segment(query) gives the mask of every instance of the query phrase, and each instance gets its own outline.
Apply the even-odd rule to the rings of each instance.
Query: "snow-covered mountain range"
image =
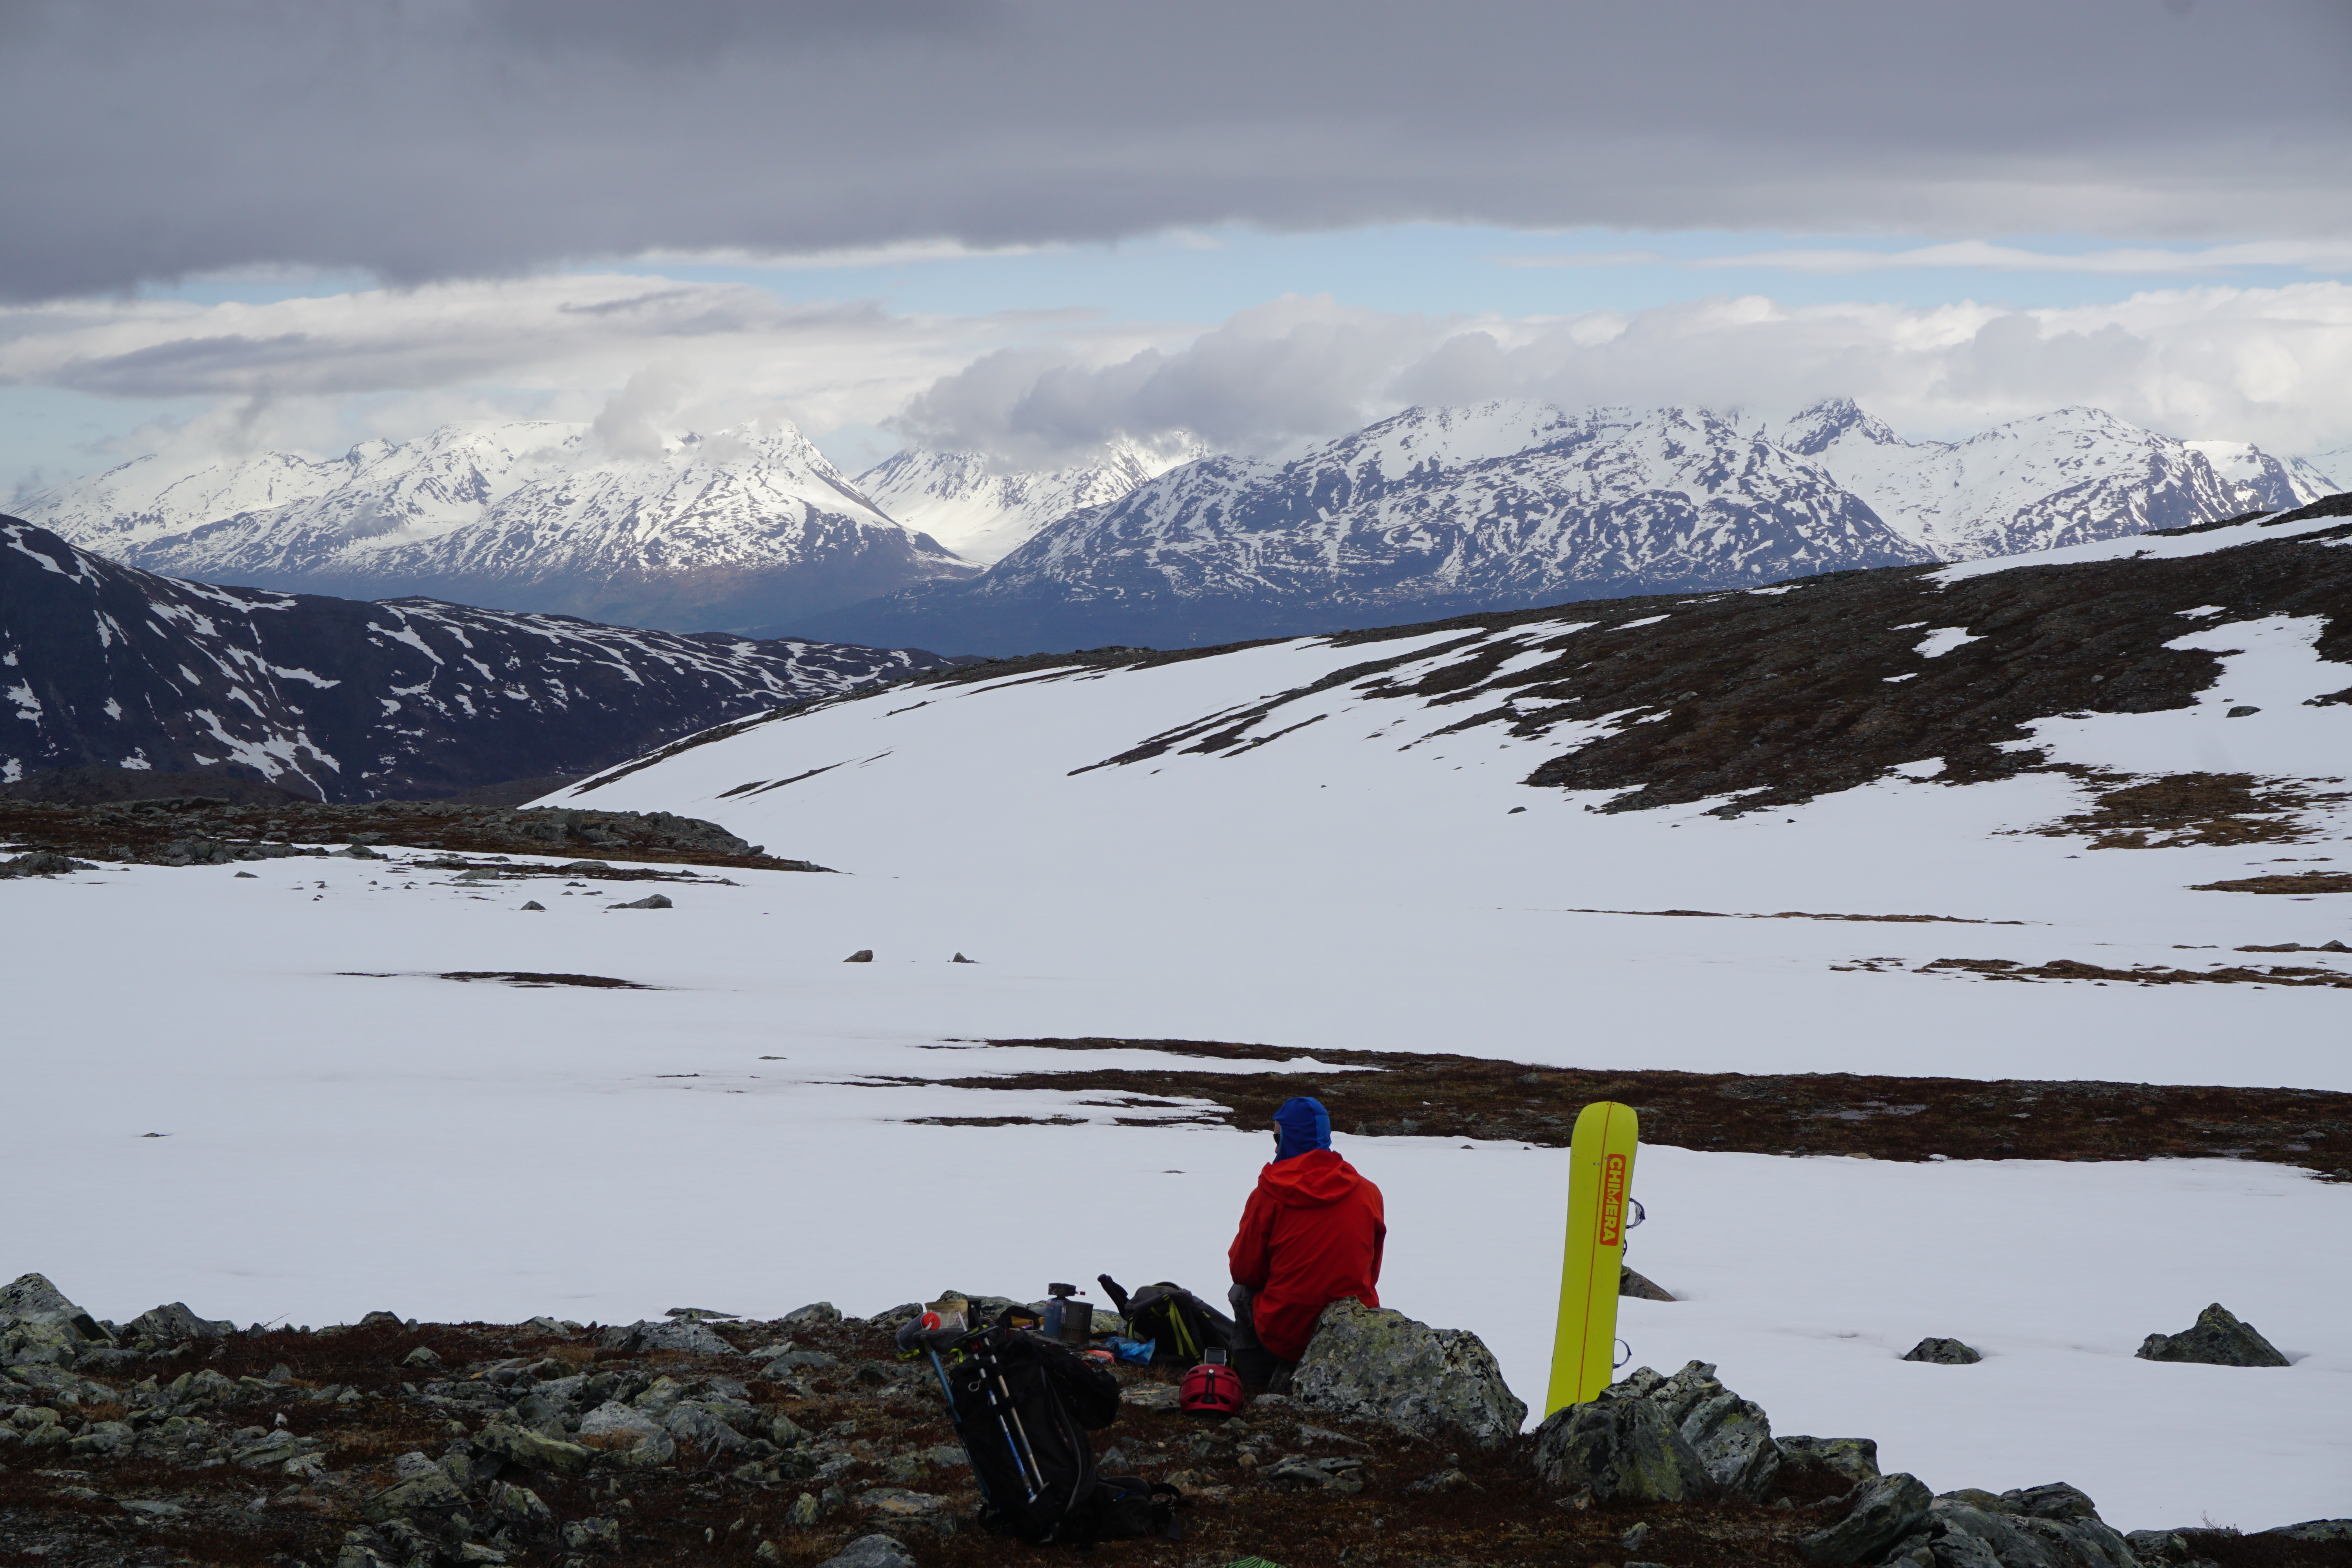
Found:
[[[690,630],[781,623],[931,578],[970,575],[978,569],[881,512],[795,428],[772,423],[668,440],[658,454],[612,455],[585,426],[530,423],[469,428],[448,426],[410,443],[366,442],[338,459],[316,463],[278,453],[180,473],[151,456],[34,496],[19,512],[81,546],[156,573],[371,598],[421,594],[467,603]]]
[[[333,802],[426,795],[511,780],[589,771],[713,724],[941,667],[948,661],[917,652],[625,629],[563,616],[480,609],[420,599],[370,603],[173,580],[121,565],[21,521],[0,517],[0,783],[56,768],[97,764],[172,773],[222,769]]]
[[[40,493],[18,510],[83,548],[171,574],[373,598],[410,595],[635,624],[1000,652],[1104,642],[1183,646],[1627,593],[1732,586],[1852,567],[2006,554],[2306,502],[2335,488],[2328,472],[2236,442],[2173,440],[2086,407],[2015,420],[1959,442],[1908,441],[1846,399],[1780,420],[1682,408],[1569,410],[1531,401],[1409,411],[1278,463],[1202,453],[1174,468],[1150,447],[1121,442],[1090,463],[1048,471],[1001,473],[977,453],[904,451],[850,480],[791,426],[769,424],[668,440],[658,453],[617,456],[586,426],[532,423],[443,428],[410,443],[369,442],[322,463],[276,452],[186,471],[151,457]]]
[[[1053,470],[1009,473],[996,469],[983,453],[904,449],[856,477],[857,489],[887,514],[908,527],[921,530],[963,559],[985,565],[993,564],[1048,525],[1075,511],[1116,501],[1143,483],[1178,465],[1209,454],[1197,445],[1168,457],[1131,441],[1119,441],[1095,462]]]
[[[974,581],[925,584],[810,623],[816,635],[995,652],[1095,644],[1196,645],[1624,594],[1730,587],[1857,567],[2012,553],[2307,502],[2329,489],[2325,476],[2236,444],[2209,453],[2089,409],[2066,409],[2000,426],[1962,443],[1907,442],[1845,399],[1774,423],[1685,408],[1572,410],[1512,400],[1464,409],[1412,409],[1280,464],[1213,457],[1171,470],[1112,503],[1062,518]]]
[[[1944,560],[1958,561],[2051,548],[2250,511],[2286,510],[2316,500],[2336,488],[2307,462],[2279,459],[2244,442],[2182,442],[2139,428],[2095,408],[2073,407],[2009,422],[1960,442],[1909,442],[1844,398],[1817,405],[1768,430],[1771,440],[1813,462],[1867,503],[1894,531]]]

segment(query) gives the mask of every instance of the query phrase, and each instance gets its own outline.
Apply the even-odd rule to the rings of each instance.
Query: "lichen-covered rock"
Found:
[[[1490,1351],[1469,1331],[1433,1329],[1391,1310],[1368,1308],[1350,1297],[1327,1306],[1294,1375],[1291,1394],[1299,1404],[1345,1417],[1378,1421],[1431,1438],[1463,1438],[1482,1448],[1496,1448],[1516,1436],[1528,1412],[1525,1404],[1511,1394]]]
[[[586,1470],[593,1456],[589,1447],[554,1438],[537,1432],[504,1424],[493,1424],[485,1427],[474,1440],[477,1447],[524,1467],[576,1474]]]
[[[124,1325],[121,1336],[131,1341],[149,1340],[163,1343],[225,1337],[236,1331],[233,1321],[203,1320],[182,1301],[154,1307]]]
[[[2013,1504],[2030,1494],[2005,1493],[2000,1508],[1989,1509],[1959,1501],[1949,1495],[1936,1500],[1924,1521],[1920,1537],[1930,1544],[1935,1568],[1983,1568],[1988,1559],[2004,1568],[2138,1568],[2138,1558],[2125,1539],[2081,1507],[2089,1500],[2070,1487],[2032,1488],[2033,1504],[2053,1510],[2039,1514],[2024,1512]]]
[[[839,1553],[819,1564],[817,1568],[915,1568],[915,1561],[901,1543],[888,1535],[875,1533],[856,1539]]]
[[[1799,1552],[1811,1562],[1827,1564],[1844,1564],[1875,1561],[1909,1535],[1927,1518],[1934,1496],[1915,1477],[1900,1472],[1862,1484],[1856,1500],[1843,1518],[1797,1542]]]
[[[1660,1405],[1701,1459],[1714,1483],[1731,1495],[1758,1500],[1769,1496],[1784,1461],[1780,1449],[1772,1438],[1768,1416],[1760,1406],[1727,1390],[1716,1375],[1716,1365],[1693,1360],[1670,1378],[1655,1384],[1648,1396]]]
[[[842,1314],[830,1301],[819,1301],[803,1306],[787,1313],[780,1321],[786,1331],[813,1329],[824,1324],[841,1321]]]
[[[661,1426],[673,1438],[694,1444],[706,1457],[733,1452],[746,1447],[746,1439],[700,1402],[682,1402],[663,1415]]]
[[[2186,1563],[2193,1554],[2184,1533],[2177,1531],[2140,1530],[2125,1533],[2123,1538],[2140,1563]]]
[[[622,1442],[633,1442],[663,1431],[662,1424],[649,1414],[616,1401],[606,1401],[586,1414],[582,1419],[577,1435],[583,1439],[616,1439]]]
[[[2283,1536],[2290,1539],[2311,1541],[2352,1542],[2352,1518],[2312,1521],[2266,1530],[2259,1533],[2269,1536]]]
[[[598,1338],[599,1348],[642,1353],[668,1351],[697,1354],[732,1354],[734,1347],[703,1322],[690,1321],[642,1321],[604,1330]]]
[[[445,1516],[461,1510],[466,1503],[465,1494],[428,1460],[422,1469],[367,1500],[362,1514],[373,1523],[396,1518],[413,1518],[421,1514]]]
[[[499,1523],[526,1529],[547,1524],[552,1518],[551,1511],[536,1492],[529,1489],[499,1480],[491,1483],[485,1497],[490,1518]]]
[[[1879,1475],[1874,1438],[1825,1438],[1800,1434],[1777,1439],[1787,1468],[1797,1470],[1824,1470],[1854,1482],[1878,1479]]]
[[[2287,1359],[2260,1333],[2216,1302],[2200,1312],[2193,1327],[2176,1335],[2149,1334],[2136,1355],[2150,1361],[2252,1367],[2282,1367],[2290,1364]]]
[[[1908,1362],[1938,1364],[1975,1364],[1982,1360],[1981,1352],[1956,1339],[1929,1337],[1923,1339],[1900,1359]]]
[[[47,1279],[37,1273],[26,1273],[0,1290],[0,1365],[30,1364],[71,1365],[82,1350],[89,1345],[112,1345],[112,1337],[89,1314],[63,1296]]]
[[[2095,1520],[2099,1516],[2092,1500],[2080,1489],[2061,1481],[2031,1488],[2011,1489],[2000,1495],[2003,1512],[2048,1519],[2071,1520]]]
[[[1715,1489],[1705,1463],[1660,1405],[1620,1384],[1592,1401],[1565,1406],[1537,1427],[1534,1464],[1545,1483],[1566,1493],[1589,1492],[1595,1500],[1689,1501],[1704,1498]]]

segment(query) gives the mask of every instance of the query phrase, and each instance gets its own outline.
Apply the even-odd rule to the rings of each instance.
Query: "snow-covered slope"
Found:
[[[1538,403],[1502,402],[1465,409],[1413,409],[1280,464],[1216,456],[1176,468],[1110,504],[1071,515],[1045,529],[974,583],[920,589],[815,623],[829,636],[894,640],[905,627],[923,626],[940,646],[1003,651],[1095,641],[1179,646],[1642,591],[1741,585],[1795,574],[1928,560],[1813,466],[1713,415],[1678,410],[1570,412]]]
[[[880,511],[789,425],[752,426],[669,441],[659,456],[609,456],[583,426],[541,423],[439,430],[413,443],[366,442],[336,461],[315,464],[275,454],[169,482],[150,458],[32,497],[20,512],[79,545],[153,572],[370,598],[413,595],[688,630],[780,623],[934,577],[969,575],[976,569]]]
[[[1777,443],[1811,459],[1864,500],[1897,533],[1948,561],[2003,555],[2183,525],[2245,511],[2286,510],[2317,499],[2331,488],[2308,465],[2284,463],[2245,443],[2179,441],[2149,432],[2094,408],[2071,407],[2000,425],[1961,442],[1907,442],[1849,399],[1818,404],[1769,430]]]
[[[904,449],[856,477],[857,489],[890,517],[933,538],[962,559],[986,565],[1000,560],[1047,525],[1074,511],[1116,501],[1141,484],[1177,465],[1206,454],[1198,448],[1166,457],[1137,444],[1124,441],[1114,446],[1099,461],[1051,471],[997,472],[983,454]]]
[[[173,580],[125,567],[15,519],[0,521],[0,783],[55,768],[96,764],[166,772],[222,769],[333,801],[407,796],[599,768],[656,743],[726,721],[942,666],[925,653],[625,629],[563,616],[478,609],[426,600],[365,603]]]
[[[2310,453],[2295,460],[2299,470],[2316,475],[2331,491],[2352,490],[2352,441]]]
[[[2242,510],[2282,510],[2304,505],[2343,489],[2327,475],[2302,458],[2277,458],[2250,443],[2229,441],[2188,441],[2182,445],[2204,457],[2225,485],[2231,488]]]

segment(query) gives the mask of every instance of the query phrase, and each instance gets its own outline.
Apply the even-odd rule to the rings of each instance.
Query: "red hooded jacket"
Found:
[[[1229,1253],[1231,1278],[1254,1292],[1253,1315],[1258,1341],[1276,1357],[1296,1362],[1303,1353],[1324,1306],[1350,1296],[1373,1308],[1380,1305],[1376,1290],[1385,1236],[1382,1195],[1378,1188],[1335,1152],[1324,1148],[1265,1165],[1250,1197]]]

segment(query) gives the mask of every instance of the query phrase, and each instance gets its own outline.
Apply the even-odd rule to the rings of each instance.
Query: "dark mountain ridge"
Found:
[[[513,780],[585,773],[723,721],[943,667],[950,661],[918,651],[629,629],[559,616],[481,609],[423,599],[369,602],[207,584],[153,575],[77,549],[59,536],[15,518],[0,518],[0,784],[89,765],[161,773],[207,773],[257,781],[327,802],[428,797]]]

